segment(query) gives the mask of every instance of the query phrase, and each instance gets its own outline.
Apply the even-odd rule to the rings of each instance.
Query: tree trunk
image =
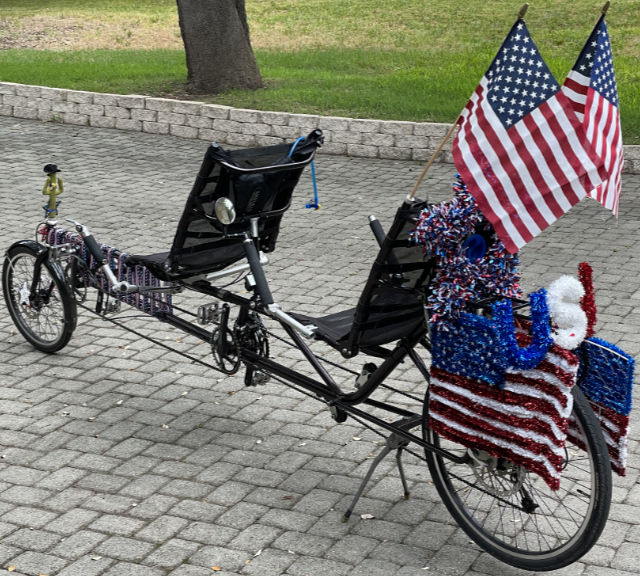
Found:
[[[177,0],[180,28],[185,48],[188,73],[188,88],[193,93],[217,93],[233,89],[256,89],[262,86],[261,76],[251,47],[244,0]]]

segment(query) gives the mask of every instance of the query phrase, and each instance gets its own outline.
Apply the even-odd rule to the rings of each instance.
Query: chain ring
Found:
[[[238,370],[241,364],[238,343],[232,331],[228,329],[222,331],[217,327],[212,333],[210,342],[214,360],[218,368],[224,373],[230,375],[235,374]]]

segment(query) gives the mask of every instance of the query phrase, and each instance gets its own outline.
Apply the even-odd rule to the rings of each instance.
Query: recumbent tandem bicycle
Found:
[[[399,207],[387,233],[373,216],[369,224],[380,247],[355,307],[318,318],[292,312],[276,301],[263,268],[269,254],[275,249],[282,220],[302,171],[311,163],[324,137],[319,129],[294,142],[253,149],[227,150],[216,144],[209,146],[177,227],[173,243],[167,252],[134,256],[98,242],[85,225],[72,220],[69,229],[57,224],[56,166],[45,166],[52,201],[45,209],[45,220],[38,226],[35,239],[19,241],[7,249],[1,279],[9,314],[20,332],[36,349],[53,354],[67,345],[76,326],[78,306],[106,317],[122,305],[134,307],[211,345],[213,368],[230,375],[244,369],[246,386],[255,386],[273,378],[324,402],[338,423],[354,418],[384,432],[388,439],[345,514],[347,520],[381,457],[395,450],[405,496],[409,490],[402,467],[401,452],[408,450],[426,463],[441,499],[464,531],[484,550],[510,565],[531,570],[554,570],[577,560],[593,546],[605,526],[611,497],[611,470],[599,424],[578,386],[573,386],[572,426],[579,440],[564,447],[559,488],[554,490],[538,476],[506,454],[491,453],[446,439],[432,430],[429,408],[431,334],[424,307],[438,266],[433,256],[410,235],[428,202],[407,198]],[[418,399],[423,410],[415,411],[372,396],[402,363],[413,363],[424,382],[424,396]],[[315,340],[349,359],[360,355],[366,360],[352,390],[340,386],[331,371],[341,369],[340,363],[323,361],[309,346]],[[306,359],[310,371],[304,373],[286,366],[271,355],[272,324]],[[186,291],[215,302],[200,305],[196,312],[180,307],[175,300]],[[241,293],[229,288],[226,280],[240,276],[244,280]],[[95,305],[89,306],[88,289],[96,291]]]

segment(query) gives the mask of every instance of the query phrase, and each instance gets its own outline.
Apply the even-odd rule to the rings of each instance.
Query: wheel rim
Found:
[[[565,454],[565,462],[559,490],[554,491],[539,477],[505,460],[499,465],[497,459],[468,449],[439,437],[429,429],[425,431],[429,441],[459,456],[467,456],[464,464],[458,464],[438,456],[433,457],[433,471],[448,490],[450,501],[458,516],[466,520],[468,532],[482,547],[493,547],[512,557],[528,561],[554,558],[574,547],[589,528],[597,498],[598,482],[593,456],[589,450],[583,450],[568,442]],[[582,437],[582,425],[578,419],[573,419],[571,424]]]
[[[30,298],[31,284],[33,277],[35,258],[29,255],[21,254],[11,259],[9,266],[8,287],[10,303],[17,323],[35,339],[45,344],[54,344],[63,336],[65,311],[62,303],[57,285],[45,266],[41,266],[41,275],[34,300]]]

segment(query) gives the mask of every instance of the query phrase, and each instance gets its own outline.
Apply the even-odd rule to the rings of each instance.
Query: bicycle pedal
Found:
[[[112,314],[119,313],[121,309],[121,300],[112,299],[105,304],[103,308],[103,314]]]
[[[245,378],[244,382],[246,386],[254,387],[259,385],[263,385],[269,382],[271,378],[270,374],[263,371],[248,367],[245,373]]]
[[[220,308],[218,302],[210,304],[200,306],[197,310],[197,321],[200,325],[204,325],[212,323],[219,323],[220,319]]]

